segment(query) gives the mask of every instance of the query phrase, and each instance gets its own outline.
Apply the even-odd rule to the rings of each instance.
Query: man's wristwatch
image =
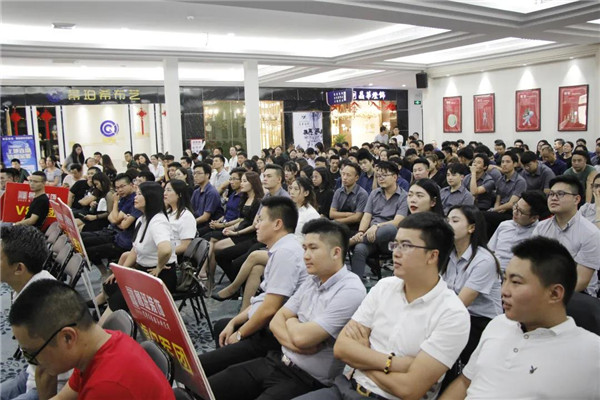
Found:
[[[243,338],[240,332],[238,330],[237,332],[236,339],[237,341],[241,341]]]

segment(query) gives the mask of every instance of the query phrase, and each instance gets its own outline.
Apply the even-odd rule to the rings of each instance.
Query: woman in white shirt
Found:
[[[190,198],[187,185],[184,181],[178,180],[171,180],[165,185],[164,192],[164,200],[169,219],[172,229],[171,241],[175,250],[175,254],[179,256],[183,255],[190,243],[196,235],[196,222],[190,207]]]
[[[172,293],[177,286],[176,267],[176,256],[171,242],[172,230],[164,207],[164,190],[158,182],[142,182],[138,187],[134,201],[134,207],[143,213],[136,223],[132,250],[122,262],[123,266],[146,272],[161,279]],[[105,281],[104,290],[108,296],[108,302],[109,306],[99,322],[101,324],[111,312],[117,309],[127,309],[127,305],[116,283],[113,274]]]
[[[149,170],[154,174],[155,178],[156,181],[161,180],[165,173],[164,168],[161,161],[158,157],[159,156],[155,154],[150,157],[150,163],[148,166]]]
[[[303,241],[302,230],[305,223],[313,219],[321,218],[316,208],[316,195],[312,183],[308,178],[302,177],[298,177],[295,181],[291,183],[288,189],[291,198],[298,208],[299,216],[295,232],[297,239],[301,242]]]
[[[460,363],[466,364],[479,341],[481,334],[491,319],[502,313],[501,294],[500,265],[494,254],[486,247],[487,240],[485,220],[481,211],[475,205],[459,205],[451,208],[448,215],[448,222],[454,231],[454,248],[451,253],[446,270],[443,274],[443,278],[450,289],[454,290],[457,295],[467,308],[471,317],[471,328],[468,342],[460,357]]]

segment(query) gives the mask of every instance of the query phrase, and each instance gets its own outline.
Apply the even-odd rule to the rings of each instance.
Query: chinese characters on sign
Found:
[[[377,90],[359,89],[355,90],[351,89],[342,89],[333,91],[327,92],[327,102],[329,106],[340,104],[349,103],[356,100],[363,101],[372,101],[385,100],[389,98],[388,93],[384,90]]]
[[[359,90],[357,91],[353,91],[353,100],[385,100],[387,96],[385,91],[381,90]]]
[[[108,101],[112,100],[119,101],[128,100],[132,102],[140,101],[140,89],[102,89],[88,88],[84,89],[74,88],[68,90],[68,100],[75,101],[94,101],[98,100],[103,101]]]

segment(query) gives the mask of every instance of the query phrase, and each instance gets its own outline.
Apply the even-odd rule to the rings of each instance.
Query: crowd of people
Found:
[[[160,277],[170,291],[176,290],[178,262],[193,238],[201,237],[209,241],[209,253],[200,273],[209,296],[220,302],[242,296],[242,309],[234,318],[216,322],[217,349],[199,356],[216,399],[313,399],[510,397],[600,398],[600,336],[576,326],[566,312],[571,299],[586,302],[590,320],[598,311],[600,252],[600,138],[591,152],[584,141],[540,140],[532,151],[521,139],[509,146],[496,139],[493,151],[482,143],[459,140],[425,144],[415,133],[407,141],[396,131],[389,133],[383,126],[374,141],[357,146],[337,142],[329,148],[274,147],[251,157],[239,146],[232,146],[227,156],[220,147],[176,158],[171,154],[124,154],[127,167],[117,171],[109,155],[97,153],[86,159],[78,143],[61,166],[53,156],[44,160],[44,169],[27,177],[16,158],[10,168],[2,168],[2,190],[6,181],[28,182],[35,195],[27,216],[2,233],[8,238],[24,224],[40,229],[49,210],[44,185],[69,187],[69,200],[91,262],[103,273],[102,292],[86,306],[107,303],[101,324],[113,310],[128,308],[107,265],[112,261]],[[30,261],[14,261],[3,236],[2,261],[9,259],[1,278],[20,293],[24,285],[12,284],[19,264],[33,276],[44,273]],[[367,295],[364,282],[372,275],[379,279],[387,267],[393,276],[379,280]],[[219,267],[231,283],[219,291],[213,290]],[[28,327],[36,317],[24,319],[11,312],[12,327]],[[77,370],[78,381],[69,380],[65,394],[79,391],[83,383]],[[67,325],[57,332],[66,337],[75,329]],[[22,379],[33,381],[30,369]],[[54,329],[62,324],[44,321]],[[91,328],[86,316],[84,331]]]

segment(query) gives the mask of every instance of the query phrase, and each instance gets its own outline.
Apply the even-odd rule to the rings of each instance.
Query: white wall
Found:
[[[559,137],[575,142],[577,138],[583,137],[587,140],[588,146],[593,151],[595,139],[600,136],[598,93],[600,82],[599,57],[583,58],[502,70],[430,79],[428,89],[423,90],[424,124],[424,134],[426,143],[435,139],[439,143],[445,140],[455,140],[461,138],[467,142],[471,140],[480,141],[489,146],[493,146],[493,140],[502,138],[509,147],[515,139],[520,138],[533,149],[540,139],[552,140]],[[588,131],[558,132],[558,86],[588,84]],[[533,132],[515,132],[515,90],[541,88],[541,131]],[[495,93],[496,125],[496,133],[474,134],[473,95]],[[462,133],[443,133],[442,120],[442,97],[462,95]]]

